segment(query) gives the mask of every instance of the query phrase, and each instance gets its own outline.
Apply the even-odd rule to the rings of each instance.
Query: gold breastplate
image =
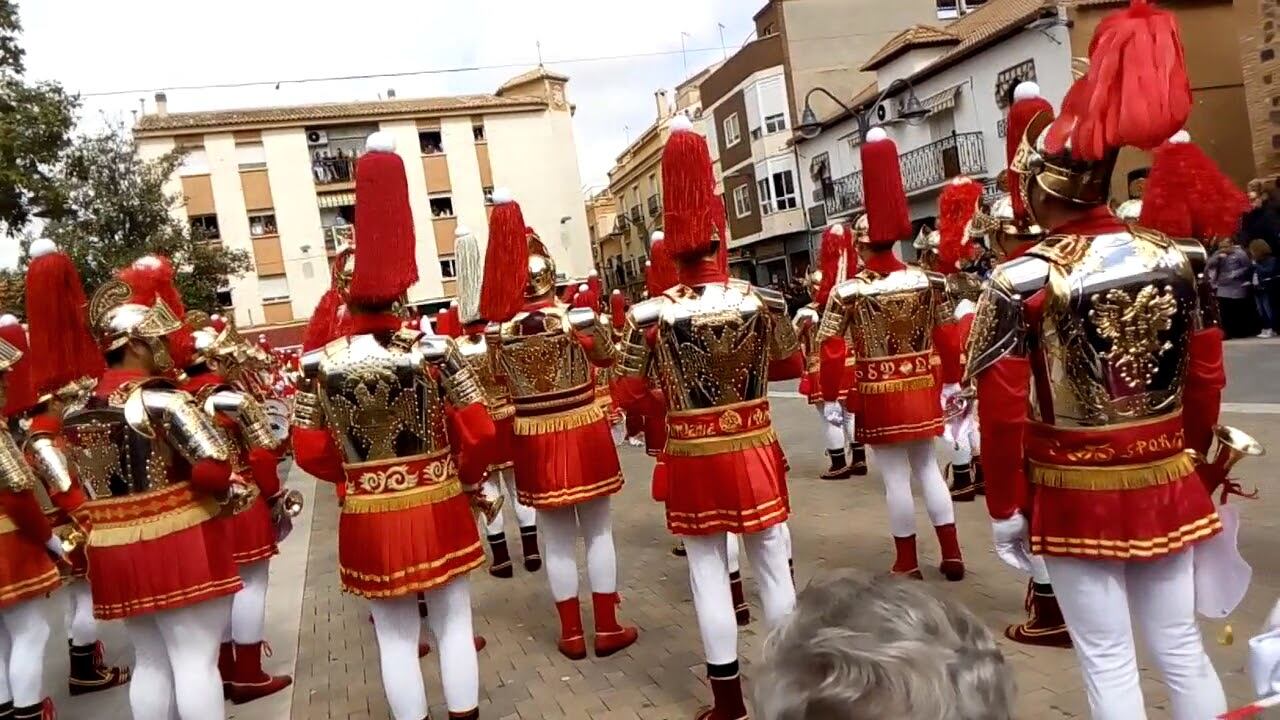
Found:
[[[883,275],[865,270],[849,282],[849,287],[836,289],[843,292],[848,321],[846,338],[851,352],[860,362],[928,351],[932,348],[932,334],[939,311],[939,300],[929,274],[917,268],[908,268]]]
[[[358,335],[327,347],[317,372],[318,399],[347,464],[415,456],[449,448],[445,421],[443,385],[434,373],[427,370],[425,360],[416,348],[382,344],[372,335]]]
[[[63,434],[67,442],[66,451],[70,463],[90,500],[139,494],[160,489],[170,484],[172,466],[179,460],[168,444],[156,437],[146,437],[127,421],[123,407],[110,404],[98,398],[92,398],[84,409],[69,416],[64,423]]]
[[[460,337],[456,340],[459,351],[476,376],[478,382],[485,395],[487,407],[491,409],[509,405],[511,401],[510,393],[505,382],[500,380],[495,373],[489,354],[486,338],[482,335]]]
[[[767,395],[767,373],[769,361],[769,331],[768,312],[760,297],[745,284],[713,285],[693,288],[683,287],[668,294],[670,300],[660,316],[655,356],[660,380],[671,411],[707,409],[763,398]]]
[[[1038,349],[1044,361],[1037,366],[1032,409],[1040,420],[1061,426],[1100,426],[1159,416],[1179,410],[1187,363],[1187,345],[1197,311],[1197,292],[1192,266],[1181,250],[1161,235],[1123,232],[1089,238],[1076,236],[1050,238],[1027,254],[1050,261],[1042,321],[1032,334],[1033,349]]]
[[[553,306],[529,312],[522,312],[509,321],[490,329],[487,341],[501,346],[497,354],[498,372],[506,378],[511,396],[519,401],[582,387],[591,383],[590,363],[570,324],[564,307]]]

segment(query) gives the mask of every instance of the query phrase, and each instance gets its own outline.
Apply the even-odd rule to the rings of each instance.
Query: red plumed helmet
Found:
[[[1020,218],[1026,217],[1022,196],[1018,191],[1016,174],[1012,169],[1013,161],[1024,135],[1033,118],[1042,113],[1048,113],[1052,118],[1053,112],[1052,104],[1040,94],[1040,88],[1035,82],[1025,81],[1014,87],[1014,103],[1009,108],[1006,131],[1006,171],[1009,177],[1009,185],[1008,190],[1015,217]]]
[[[446,310],[447,324],[447,330],[446,334],[450,337],[456,338],[461,336],[463,331],[458,304],[454,300]]]
[[[51,240],[40,239],[32,243],[26,278],[26,301],[32,361],[32,379],[37,393],[42,395],[56,391],[70,383],[85,378],[99,378],[105,369],[105,362],[88,324],[87,300],[81,279],[71,258],[59,250]]]
[[[662,154],[663,204],[664,217],[663,230],[668,253],[678,262],[686,258],[701,257],[711,251],[713,240],[724,246],[723,204],[715,195],[715,185],[710,156],[705,139],[694,131],[691,123],[685,115],[677,115],[668,122],[670,133]]]
[[[610,295],[610,315],[612,324],[615,329],[622,329],[625,324],[625,315],[627,307],[626,300],[621,291],[615,288]]]
[[[912,236],[912,230],[896,145],[882,128],[877,127],[870,130],[860,148],[864,201],[869,229],[868,235],[869,243],[875,246],[888,246]]]
[[[969,223],[977,210],[983,191],[982,185],[969,177],[959,176],[947,183],[940,195],[938,223],[939,237],[939,271],[945,274],[953,273],[960,269],[960,264],[969,258],[971,253],[968,231]]]
[[[484,265],[484,277],[480,302],[480,315],[490,321],[503,322],[515,315],[523,305],[525,288],[528,283],[528,265],[529,249],[526,226],[520,206],[506,188],[497,188],[493,194],[494,206],[489,217],[489,233]]]
[[[132,291],[130,302],[151,307],[159,297],[179,319],[185,314],[185,305],[175,284],[176,272],[169,258],[158,255],[145,255],[119,271],[116,276],[128,285]]]
[[[1192,108],[1192,99],[1178,26],[1173,14],[1157,8],[1147,0],[1131,0],[1129,8],[1105,16],[1094,32],[1089,49],[1089,69],[1067,92],[1058,118],[1049,128],[1045,141],[1046,150],[1056,155],[1068,148],[1074,157],[1087,161],[1098,161],[1127,145],[1147,150],[1155,148],[1184,126]]]
[[[1247,197],[1191,139],[1185,131],[1180,131],[1154,151],[1152,164],[1143,195],[1139,225],[1157,230],[1170,236],[1208,241],[1234,236],[1238,229],[1241,217],[1250,207]]]
[[[37,404],[37,395],[34,389],[32,377],[32,362],[25,330],[17,318],[9,313],[0,317],[0,338],[23,354],[5,373],[5,404],[2,411],[4,418],[10,418],[28,411]]]
[[[596,309],[599,305],[598,297],[587,282],[578,286],[578,291],[572,303],[574,307]]]
[[[419,279],[415,251],[415,233],[403,160],[395,153],[393,140],[389,133],[379,131],[370,135],[366,142],[366,152],[357,159],[356,173],[355,264],[348,292],[349,303],[371,306],[385,306],[397,301]]]
[[[819,266],[823,275],[814,299],[820,307],[825,307],[830,293],[834,286],[852,276],[857,267],[857,256],[851,232],[843,224],[835,223],[823,231],[819,256]]]
[[[435,335],[448,336],[452,337],[449,326],[450,320],[447,308],[442,308],[436,312],[436,316],[432,329]]]
[[[598,272],[594,269],[588,272],[587,283],[588,287],[598,301],[603,297],[603,285]]]
[[[675,262],[668,249],[667,242],[663,231],[656,231],[651,234],[650,245],[650,258],[646,266],[646,287],[649,297],[658,297],[679,282],[678,273]]]
[[[337,338],[338,313],[343,304],[339,291],[331,286],[321,297],[309,321],[304,334],[303,343],[303,351],[308,352],[323,347]]]

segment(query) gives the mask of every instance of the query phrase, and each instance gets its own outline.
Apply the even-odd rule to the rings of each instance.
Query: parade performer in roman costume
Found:
[[[519,206],[506,189],[495,193],[495,206],[491,215],[479,315],[490,321],[485,338],[496,375],[505,379],[515,407],[514,474],[520,502],[536,509],[545,546],[546,568],[561,627],[558,649],[567,657],[580,660],[587,654],[579,604],[576,541],[579,534],[584,538],[595,619],[594,651],[598,657],[613,654],[636,642],[638,630],[618,622],[617,563],[610,513],[610,498],[624,483],[606,416],[596,402],[590,365],[612,365],[615,355],[610,329],[591,308],[569,308],[555,299],[555,264],[541,240],[526,226]]]
[[[35,495],[35,477],[8,429],[0,430],[0,720],[51,720],[55,717],[52,701],[46,697],[42,685],[45,651],[50,632],[44,599],[62,583],[54,559],[65,561],[66,556],[60,539],[55,535]],[[12,315],[0,319],[0,394],[6,420],[35,404],[34,391],[30,383],[30,367],[23,362],[26,343],[22,327]]]
[[[715,194],[707,146],[683,117],[675,118],[663,156],[665,250],[680,268],[678,282],[657,296],[632,306],[624,334],[618,396],[625,408],[649,396],[647,378],[651,372],[659,379],[667,411],[668,437],[660,460],[666,468],[666,512],[668,529],[684,538],[693,593],[715,705],[697,715],[702,720],[735,720],[746,717],[738,666],[737,637],[727,558],[728,533],[741,534],[760,585],[766,624],[772,627],[795,606],[795,588],[788,569],[789,543],[783,530],[789,512],[783,457],[771,423],[767,392],[768,380],[800,376],[804,362],[782,296],[727,278],[724,208]]]
[[[160,298],[151,307],[138,302],[128,284],[114,278],[96,291],[88,306],[88,318],[108,366],[84,409],[68,414],[61,431],[77,478],[89,498],[85,505],[89,526],[87,555],[95,615],[100,619],[123,619],[135,651],[136,665],[129,692],[134,717],[179,717],[185,720],[222,719],[222,692],[217,667],[217,649],[230,607],[230,596],[242,587],[217,516],[241,509],[250,495],[247,487],[233,480],[222,435],[191,399],[161,375],[173,368],[165,337],[181,329],[181,324]],[[40,302],[66,304],[59,316],[68,318],[84,311],[72,293],[48,286]],[[58,334],[62,342],[74,342],[73,326],[41,330]]]
[[[293,439],[297,464],[315,476],[344,487],[338,542],[340,577],[345,591],[368,599],[373,617],[387,699],[396,720],[425,719],[428,705],[417,657],[420,628],[418,593],[424,593],[431,628],[437,639],[445,700],[452,718],[478,718],[478,667],[473,635],[468,572],[485,562],[471,510],[492,457],[495,433],[478,382],[451,339],[404,328],[396,308],[418,276],[414,255],[415,240],[404,167],[389,135],[381,132],[371,135],[356,170],[356,209],[360,238],[355,249],[355,268],[345,294],[352,332],[305,356],[302,365],[308,391],[296,395]]]
[[[1222,686],[1206,653],[1195,618],[1196,591],[1191,548],[1223,527],[1206,488],[1221,483],[1213,466],[1198,467],[1186,449],[1207,452],[1225,383],[1221,333],[1203,271],[1206,253],[1200,244],[1136,226],[1126,227],[1106,206],[1116,156],[1124,145],[1151,150],[1183,126],[1191,110],[1191,95],[1174,16],[1139,0],[1102,20],[1091,43],[1090,68],[1068,91],[1058,118],[1040,114],[1027,126],[1014,166],[1020,195],[1030,218],[1046,230],[1046,240],[995,271],[973,324],[967,370],[976,379],[986,464],[987,499],[1000,557],[1029,573],[1028,553],[1043,554],[1085,678],[1093,718],[1145,718],[1131,626],[1136,623],[1167,686],[1175,720],[1214,717],[1227,709]]]
[[[487,322],[480,314],[480,300],[484,274],[484,255],[477,238],[467,228],[460,226],[456,232],[455,256],[457,263],[458,304],[449,310],[458,314],[460,335],[457,340],[459,350],[477,377],[484,391],[489,412],[497,431],[496,449],[487,482],[493,486],[492,496],[504,497],[504,507],[513,508],[521,538],[524,568],[530,573],[541,569],[542,561],[538,543],[537,512],[520,501],[514,474],[514,426],[515,409],[505,380],[496,374],[490,357],[484,332]],[[509,579],[513,574],[504,525],[504,513],[499,512],[486,524],[486,533],[492,556],[491,575]]]
[[[964,565],[957,536],[951,496],[935,460],[934,439],[944,431],[939,385],[960,379],[942,377],[941,369],[959,365],[941,360],[936,345],[943,344],[943,335],[957,332],[945,277],[904,265],[894,254],[893,245],[912,236],[895,144],[880,127],[871,129],[861,147],[868,234],[856,234],[862,267],[853,278],[833,288],[820,331],[820,342],[830,337],[847,336],[856,362],[856,378],[844,401],[857,417],[856,438],[870,445],[884,480],[890,527],[895,546],[894,574],[922,578],[917,558],[912,483],[919,485],[941,549],[940,571],[946,579],[956,581],[964,577]],[[834,373],[823,373],[824,394],[840,381]]]

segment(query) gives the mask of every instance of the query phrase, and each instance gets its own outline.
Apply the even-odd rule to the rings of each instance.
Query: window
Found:
[[[217,217],[216,215],[198,215],[190,218],[190,222],[192,231],[199,239],[210,240],[220,240],[220,234]]]
[[[493,200],[494,186],[486,186],[482,188],[484,199],[485,204],[492,204]]]
[[[446,256],[439,259],[442,278],[446,279],[453,279],[457,278],[456,263],[454,256]]]
[[[789,169],[781,172],[774,173],[772,177],[773,193],[776,208],[779,212],[797,208],[797,197],[793,174]]]
[[[472,131],[473,129],[473,140],[478,143],[486,141],[485,126],[481,123],[479,124],[473,124]]]
[[[229,307],[233,304],[232,292],[230,286],[224,286],[218,288],[216,292],[216,301],[220,307],[224,308]]]
[[[657,181],[656,174],[652,173],[648,176],[649,191],[651,195],[658,194],[658,185]]]
[[[421,153],[425,155],[444,153],[441,132],[438,130],[425,130],[418,133]]]
[[[429,203],[433,218],[446,218],[454,216],[454,210],[451,197],[446,196],[444,197],[433,197],[429,199]]]
[[[259,292],[262,302],[267,303],[288,300],[290,296],[289,286],[286,275],[280,273],[279,275],[259,276]]]
[[[766,135],[782,131],[787,128],[786,116],[781,113],[777,113],[766,116],[764,122]]]
[[[726,148],[735,146],[741,139],[738,114],[734,113],[723,120],[723,128]]]
[[[194,147],[186,150],[183,155],[182,161],[178,169],[178,175],[183,176],[200,175],[209,173],[206,153],[203,147]]]
[[[936,141],[954,135],[956,131],[954,113],[949,111],[935,113],[926,120],[930,133],[931,140]]]
[[[276,219],[273,212],[256,212],[249,215],[250,232],[252,237],[258,237],[278,234]]]
[[[772,195],[769,179],[767,177],[757,181],[757,189],[761,210],[761,214],[767,216],[773,212]]]
[[[236,158],[239,170],[246,170],[261,169],[266,167],[266,158],[264,149],[262,143],[245,143],[235,145]]]
[[[733,193],[734,209],[736,218],[743,218],[749,215],[751,211],[751,203],[749,189],[748,185],[740,185],[734,188]]]

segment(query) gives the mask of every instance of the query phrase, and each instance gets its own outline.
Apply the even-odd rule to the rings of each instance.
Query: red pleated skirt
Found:
[[[85,503],[92,522],[87,551],[90,583],[96,618],[110,620],[192,605],[239,591],[242,585],[230,552],[229,541],[221,536],[224,524],[212,521],[217,508],[206,499],[194,494],[186,483],[178,483],[152,492]],[[139,538],[124,542],[123,537]]]
[[[490,465],[489,470],[493,471],[505,469],[512,467],[514,460],[514,414],[509,406],[505,413],[493,418],[496,430],[494,463]]]
[[[647,454],[653,457],[658,457],[665,446],[667,437],[666,419],[665,415],[657,415],[651,416],[645,415],[644,420],[644,427],[646,450]]]
[[[260,495],[247,509],[222,521],[227,538],[230,543],[233,560],[238,565],[249,564],[270,558],[278,553],[275,529],[266,500]]]
[[[348,487],[339,522],[338,559],[343,590],[367,598],[397,597],[421,592],[444,584],[482,565],[485,557],[469,501],[462,491],[450,458],[440,457],[401,458],[383,463],[347,467]],[[407,468],[402,477],[413,476],[415,484],[397,491],[364,492],[356,479],[369,473],[395,473]],[[443,469],[434,467],[443,461]]]
[[[589,399],[586,405],[552,416],[520,417],[518,404],[515,439],[514,471],[518,497],[521,503],[537,509],[550,509],[572,505],[616,493],[622,488],[623,481],[617,453],[608,423],[594,401]]]
[[[47,595],[60,586],[61,578],[46,549],[24,537],[13,524],[10,518],[0,512],[0,608],[5,608],[35,598]]]
[[[855,441],[869,445],[885,445],[937,437],[942,434],[944,422],[941,407],[941,386],[935,373],[936,359],[931,350],[892,358],[860,360],[855,363],[856,385],[847,395],[846,406],[858,419],[855,428]]]

